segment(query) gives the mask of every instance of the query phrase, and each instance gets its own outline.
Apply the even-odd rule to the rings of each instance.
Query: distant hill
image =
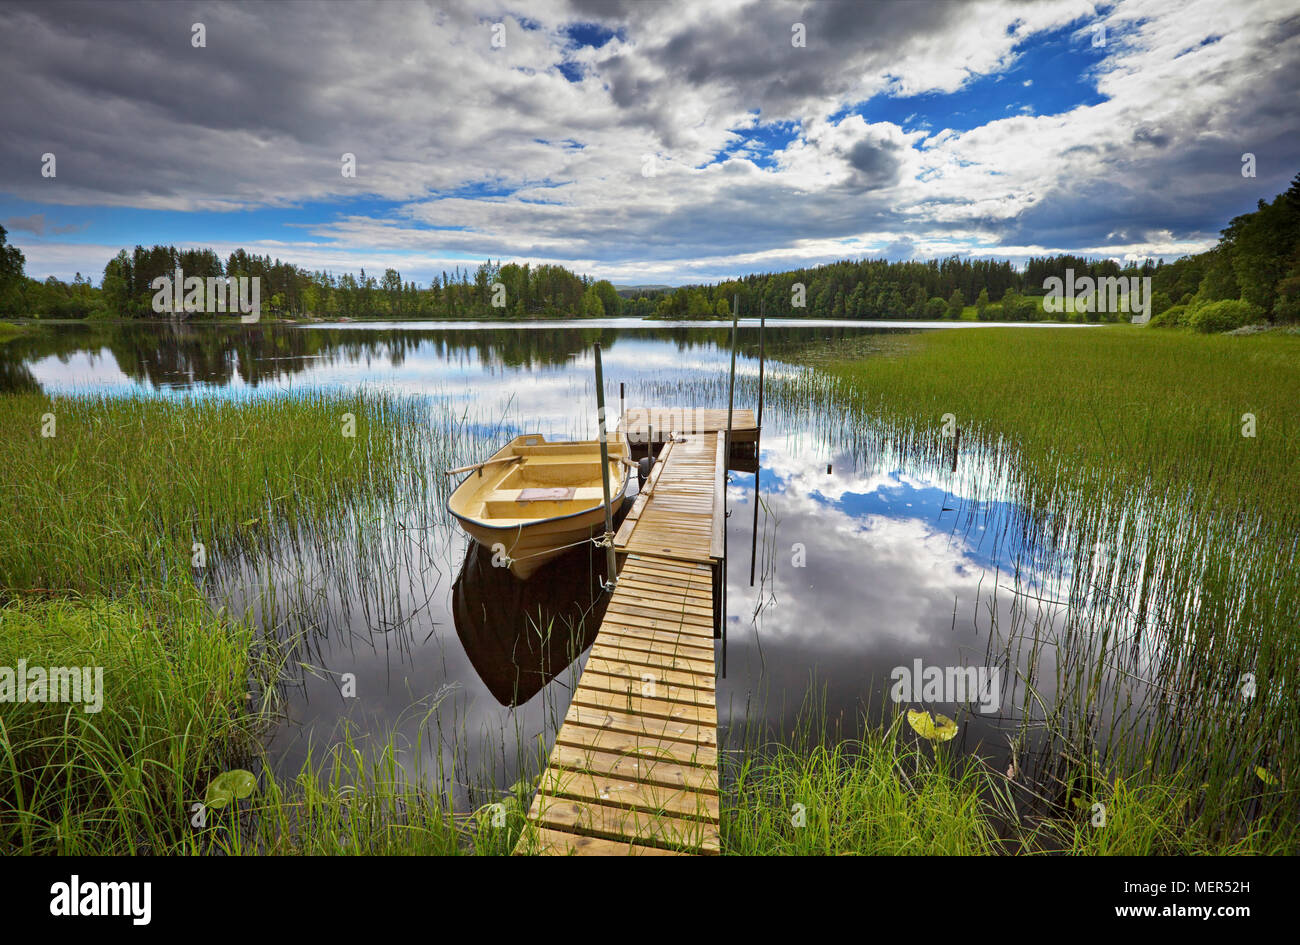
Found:
[[[619,295],[628,298],[634,298],[643,294],[674,290],[676,287],[668,285],[623,285],[615,284],[614,288]]]

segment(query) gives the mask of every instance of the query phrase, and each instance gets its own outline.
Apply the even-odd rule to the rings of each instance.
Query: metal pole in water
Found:
[[[759,502],[759,483],[761,471],[761,435],[763,404],[764,370],[765,299],[760,305],[760,370],[758,408],[756,425],[759,431],[755,446],[755,463],[756,461],[752,536],[750,586],[754,586]]]
[[[594,346],[596,389],[598,412],[599,438],[602,472],[602,481],[605,515],[605,530],[604,541],[607,557],[607,574],[606,589],[612,590],[617,581],[617,567],[613,540],[611,488],[609,477],[609,459],[606,429],[601,346],[598,341]]]

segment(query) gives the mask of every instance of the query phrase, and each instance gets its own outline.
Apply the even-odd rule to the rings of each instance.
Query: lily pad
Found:
[[[1278,783],[1277,778],[1261,766],[1256,766],[1254,770],[1258,778],[1266,784],[1270,785],[1274,785]]]
[[[918,710],[909,710],[907,716],[909,724],[919,735],[933,742],[945,742],[951,739],[957,734],[958,726],[954,721],[941,714],[936,713],[933,719],[928,711]]]
[[[236,800],[247,798],[256,790],[256,777],[250,772],[243,769],[235,769],[221,773],[209,783],[205,797],[205,804],[208,808],[221,809]]]

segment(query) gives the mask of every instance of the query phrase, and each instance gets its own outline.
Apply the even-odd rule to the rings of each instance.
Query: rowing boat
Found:
[[[516,437],[482,463],[475,464],[449,497],[447,506],[470,537],[493,552],[497,561],[508,565],[512,575],[527,581],[541,566],[604,528],[605,508],[599,440],[547,442],[543,436],[534,434]],[[608,472],[612,515],[621,509],[628,482],[628,446],[623,438],[608,441]]]

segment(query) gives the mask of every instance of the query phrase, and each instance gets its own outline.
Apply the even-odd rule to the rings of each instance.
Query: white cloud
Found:
[[[572,48],[561,27],[603,15],[552,0],[528,7],[531,30],[499,2],[474,10],[381,3],[359,18],[341,16],[337,6],[206,7],[209,47],[195,52],[167,39],[190,24],[199,7],[102,4],[85,9],[74,29],[69,15],[41,7],[0,9],[0,75],[17,103],[0,121],[0,190],[29,203],[215,211],[368,197],[400,202],[396,214],[344,202],[345,216],[326,213],[296,241],[244,240],[242,245],[314,268],[394,267],[424,277],[471,257],[560,263],[621,281],[711,281],[754,269],[784,268],[909,246],[916,257],[962,253],[1013,258],[1062,251],[1131,258],[1203,250],[1232,213],[1247,209],[1264,184],[1239,178],[1239,154],[1254,149],[1268,173],[1284,182],[1300,157],[1294,109],[1278,105],[1292,92],[1300,40],[1267,2],[1131,0],[1106,9],[1107,55],[1090,73],[1105,101],[1049,115],[1018,101],[1021,112],[968,130],[912,131],[842,111],[877,94],[949,93],[1016,63],[1017,45],[1071,24],[1086,45],[1096,14],[1088,2],[937,4],[630,4],[606,22],[622,32],[600,48]],[[23,245],[31,272],[98,271],[117,248],[45,240]],[[799,121],[800,133],[766,165],[753,130],[759,121]],[[41,180],[33,162],[48,147],[60,154],[58,181]],[[809,30],[806,50],[789,46],[790,24],[802,16]],[[345,150],[358,156],[358,178],[343,179],[338,158]],[[572,84],[557,69],[562,60],[579,64],[585,78]],[[490,46],[494,22],[505,25],[506,47]],[[656,176],[641,174],[646,154],[656,155]],[[198,226],[187,243],[213,244]]]

